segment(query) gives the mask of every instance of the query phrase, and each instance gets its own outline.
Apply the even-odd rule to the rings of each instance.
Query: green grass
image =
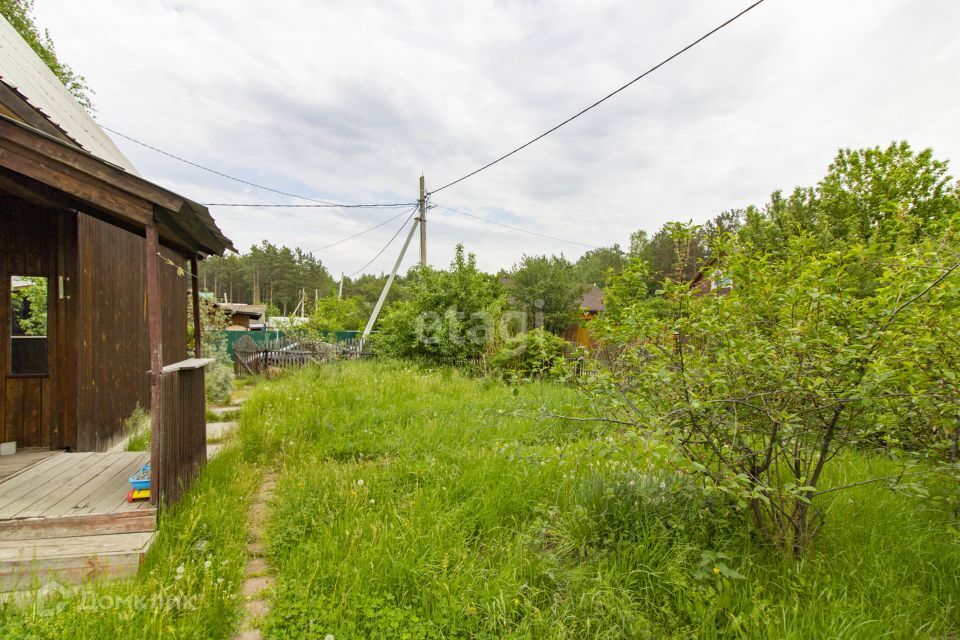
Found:
[[[956,516],[935,502],[917,501],[872,484],[837,494],[815,551],[805,558],[789,561],[756,543],[738,518],[718,519],[715,505],[657,463],[661,451],[633,433],[615,433],[596,423],[536,419],[542,406],[564,415],[581,412],[575,389],[534,384],[513,388],[446,369],[433,371],[395,363],[361,362],[305,370],[255,387],[241,412],[238,437],[206,469],[185,500],[162,519],[158,540],[136,580],[95,585],[44,608],[0,606],[0,638],[230,638],[239,618],[238,588],[245,560],[246,512],[265,465],[280,470],[268,531],[269,552],[279,578],[265,629],[268,638],[514,638],[960,638],[960,532]],[[832,472],[829,482],[845,482],[883,471],[884,461],[850,454]],[[157,607],[150,598],[158,596],[190,606]]]
[[[711,504],[682,481],[658,468],[656,452],[634,434],[605,433],[598,424],[536,420],[538,406],[547,406],[558,413],[578,412],[577,392],[566,387],[531,385],[515,389],[448,370],[431,371],[393,363],[350,363],[305,371],[259,386],[246,404],[239,436],[246,456],[276,459],[281,471],[269,532],[269,549],[280,579],[267,625],[267,638],[409,638],[943,638],[960,637],[960,542],[955,517],[933,502],[918,502],[875,485],[837,494],[815,552],[800,560],[787,560],[756,543],[739,519],[720,520]],[[857,478],[885,463],[849,455],[833,477]],[[725,575],[712,573],[722,563]]]

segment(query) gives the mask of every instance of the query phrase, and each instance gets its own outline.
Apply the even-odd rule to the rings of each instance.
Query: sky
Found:
[[[388,203],[416,201],[420,174],[432,190],[472,171],[569,117],[745,8],[750,0],[517,1],[511,0],[358,2],[350,0],[216,1],[36,0],[36,22],[50,32],[60,57],[89,81],[98,121],[133,138],[230,175],[308,197],[345,203]],[[573,261],[591,246],[628,245],[633,230],[653,232],[669,220],[704,222],[724,210],[764,204],[773,190],[815,185],[839,148],[884,145],[904,138],[917,148],[933,147],[937,158],[960,162],[959,4],[951,0],[768,0],[744,17],[589,113],[505,161],[431,197],[432,203],[578,244],[513,231],[436,207],[427,212],[428,262],[448,265],[458,242],[475,254],[482,269],[509,268],[526,255],[562,253]],[[241,251],[263,240],[311,251],[380,223],[400,212],[387,209],[210,208],[220,227]],[[200,203],[305,203],[226,180],[112,136],[144,176]],[[315,253],[333,274],[356,272],[375,256],[406,220],[406,215],[357,238]],[[389,271],[403,241],[403,233],[366,271]],[[404,261],[404,269],[417,261],[416,239]]]

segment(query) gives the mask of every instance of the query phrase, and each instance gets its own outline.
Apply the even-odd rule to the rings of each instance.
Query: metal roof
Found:
[[[87,112],[75,99],[61,82],[6,20],[0,15],[0,80],[45,118],[86,151],[139,177],[137,170]]]

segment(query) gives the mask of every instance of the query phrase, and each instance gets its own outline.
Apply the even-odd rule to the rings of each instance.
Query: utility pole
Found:
[[[425,179],[422,174],[419,181],[419,216],[418,221],[420,229],[420,263],[421,267],[425,267],[427,263],[426,250],[426,198]]]
[[[344,278],[344,274],[345,273],[341,272],[341,276],[339,284],[338,297],[338,301],[342,300],[343,284]]]
[[[360,349],[361,351],[366,340],[370,334],[379,314],[399,268],[405,254],[414,234],[417,224],[415,223],[411,228],[398,256],[391,273],[387,280],[373,311],[366,325],[360,341]]]

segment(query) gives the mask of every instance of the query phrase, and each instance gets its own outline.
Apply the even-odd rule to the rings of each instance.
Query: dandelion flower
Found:
[[[359,486],[364,486],[364,481],[361,477],[361,479],[358,479],[356,484]]]
[[[721,572],[720,568],[716,566],[713,568],[713,572],[715,575],[719,575]]]

